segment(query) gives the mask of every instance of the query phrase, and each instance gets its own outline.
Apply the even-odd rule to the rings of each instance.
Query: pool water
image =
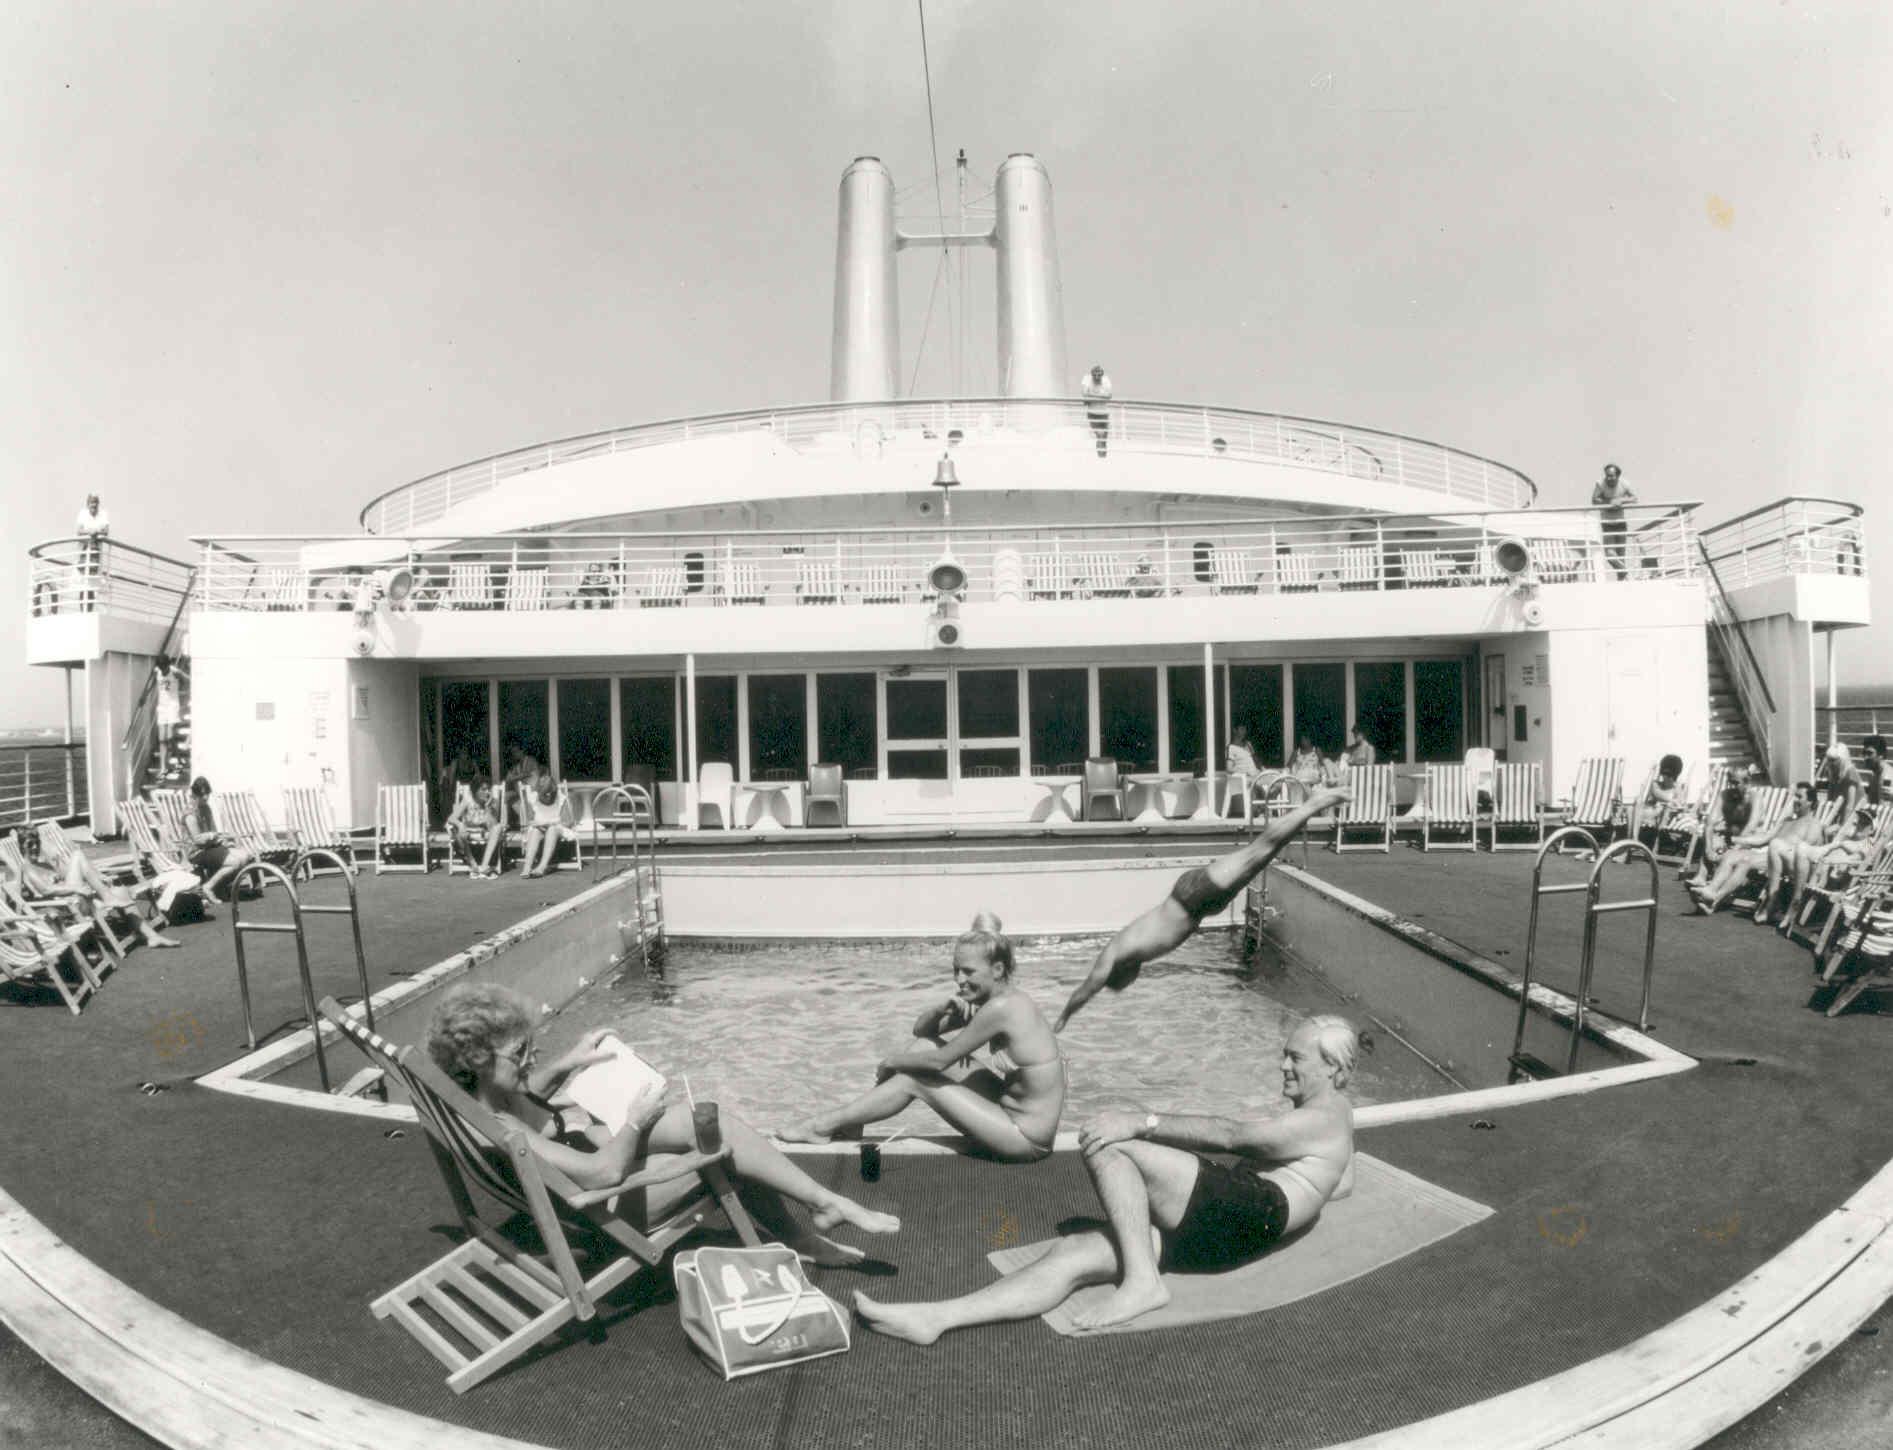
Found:
[[[763,1129],[781,1126],[858,1095],[873,1084],[876,1063],[912,1041],[911,1025],[922,1009],[953,994],[950,941],[799,941],[735,945],[673,944],[658,975],[635,969],[590,988],[543,1028],[543,1046],[557,1052],[594,1026],[609,1026],[679,1086],[685,1074],[697,1099],[711,1098]],[[1072,1128],[1100,1109],[1130,1105],[1238,1116],[1281,1104],[1280,1057],[1287,1034],[1306,1014],[1337,1010],[1331,990],[1307,973],[1271,957],[1245,962],[1235,932],[1199,934],[1121,993],[1100,993],[1061,1035],[1070,1081],[1063,1127]],[[1027,940],[1019,946],[1016,982],[1050,1020],[1085,973],[1105,937]],[[1356,1103],[1399,1100],[1448,1091],[1452,1085],[1394,1041],[1379,1034],[1360,1059],[1350,1094]],[[940,1119],[917,1106],[873,1131],[940,1132]]]

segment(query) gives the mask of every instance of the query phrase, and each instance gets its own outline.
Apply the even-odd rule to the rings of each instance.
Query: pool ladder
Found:
[[[353,871],[335,851],[315,847],[297,854],[288,870],[263,861],[250,862],[231,880],[230,917],[248,1049],[254,1051],[258,1044],[254,1026],[244,938],[253,933],[294,935],[305,1018],[311,1030],[318,1072],[324,1092],[333,1092],[313,989],[304,917],[315,915],[346,915],[350,921],[360,993],[367,1027],[374,1029],[373,1005],[368,981]],[[261,893],[272,881],[283,888],[290,906],[289,922],[244,922],[241,918],[242,887],[254,879]],[[303,902],[293,882],[298,875],[313,878],[317,865],[334,866],[346,885],[346,900],[338,903]],[[358,1090],[353,1080],[344,1091]]]
[[[1588,1009],[1595,962],[1598,919],[1605,914],[1640,910],[1648,913],[1638,1029],[1648,1031],[1657,920],[1658,866],[1653,852],[1639,841],[1627,838],[1600,850],[1594,835],[1580,826],[1566,826],[1553,833],[1539,848],[1533,870],[1531,908],[1516,1031],[1509,1059],[1511,1081],[1561,1075],[1558,1069],[1522,1049],[1536,964],[1537,938],[1542,897],[1585,891],[1586,905],[1576,999],[1563,1074],[1574,1072]],[[1628,861],[1639,857],[1649,869],[1648,897],[1609,902],[1600,901],[1605,867],[1614,860]],[[1595,861],[1585,881],[1546,885],[1541,881],[1546,856],[1570,843],[1590,851]]]
[[[607,786],[592,799],[593,857],[594,879],[606,873],[605,859],[600,850],[600,830],[608,833],[611,874],[618,872],[620,831],[629,832],[631,867],[634,878],[635,939],[641,963],[648,969],[664,952],[666,940],[662,892],[657,857],[655,800],[647,789],[635,783]],[[621,961],[629,957],[632,920],[618,923],[626,949]]]

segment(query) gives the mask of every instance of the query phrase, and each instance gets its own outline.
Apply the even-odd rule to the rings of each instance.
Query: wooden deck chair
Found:
[[[1864,883],[1863,890],[1870,890],[1876,879],[1893,879],[1893,801],[1876,808],[1869,830],[1867,856],[1858,863],[1842,860],[1817,864],[1810,873],[1800,912],[1789,926],[1789,934],[1817,941],[1813,936],[1817,916],[1832,922],[1836,903],[1848,895],[1859,896],[1854,883]],[[1824,944],[1827,933],[1823,930],[1818,941]]]
[[[512,612],[538,612],[548,609],[547,596],[550,573],[548,567],[518,567],[511,571],[506,587],[505,609]]]
[[[1477,850],[1477,819],[1476,788],[1468,766],[1432,764],[1426,767],[1426,805],[1421,820],[1421,842],[1423,850],[1442,849]],[[1464,840],[1434,840],[1434,833],[1442,831],[1449,833],[1464,832]]]
[[[1292,551],[1277,554],[1278,588],[1281,593],[1315,592],[1320,587],[1316,574],[1316,557],[1308,552]]]
[[[1766,868],[1751,869],[1743,881],[1728,898],[1728,903],[1733,910],[1753,910],[1760,904],[1766,884]],[[1824,837],[1833,825],[1842,802],[1837,799],[1817,802],[1813,814],[1821,829]],[[1777,827],[1787,820],[1792,811],[1792,790],[1787,795],[1787,808],[1774,822]],[[1752,820],[1750,830],[1756,829]]]
[[[29,867],[16,837],[10,832],[0,835],[0,866],[4,866],[4,875],[0,875],[0,892],[4,892],[14,911],[56,930],[76,929],[79,934],[76,940],[93,941],[119,965],[126,960],[126,943],[119,938],[107,920],[106,908],[94,899],[62,890],[36,892],[25,887]]]
[[[1542,538],[1531,541],[1530,548],[1534,570],[1542,581],[1548,584],[1574,582],[1580,573],[1580,563],[1575,545],[1571,540],[1562,538]]]
[[[44,978],[55,990],[72,1015],[80,1014],[84,1002],[101,987],[101,982],[79,947],[85,929],[77,927],[58,928],[15,909],[4,892],[0,892],[0,978],[25,986],[33,986],[36,978]],[[70,966],[71,976],[63,968]]]
[[[1372,589],[1376,587],[1380,552],[1372,545],[1348,546],[1340,550],[1338,575],[1341,589],[1351,591]]]
[[[79,854],[79,847],[71,839],[58,821],[46,820],[37,825],[42,859],[56,872],[63,874],[68,868],[69,859]],[[130,854],[92,858],[92,865],[102,879],[112,884],[136,887],[142,879]]]
[[[734,561],[729,564],[724,576],[724,598],[728,605],[762,605],[766,600],[760,565],[753,561]]]
[[[1352,796],[1334,815],[1335,837],[1332,848],[1338,853],[1346,850],[1375,849],[1389,853],[1393,835],[1395,788],[1394,770],[1391,764],[1347,767],[1343,784]],[[1379,843],[1349,844],[1345,838],[1350,829],[1373,831],[1379,834]]]
[[[900,567],[892,565],[868,565],[861,572],[860,596],[863,604],[881,604],[900,603],[905,595]]]
[[[161,835],[163,827],[157,813],[150,803],[133,799],[119,803],[118,815],[132,846],[131,858],[139,873],[141,882],[152,891],[154,908],[167,913],[176,896],[196,896],[200,915],[205,904],[200,878],[175,847],[166,844]]]
[[[1041,552],[1028,555],[1026,583],[1028,598],[1034,600],[1057,600],[1065,593],[1062,577],[1063,569],[1060,555],[1053,552]]]
[[[1209,560],[1212,590],[1217,595],[1254,594],[1259,591],[1249,551],[1232,547],[1216,546],[1211,548]]]
[[[1818,969],[1826,981],[1833,975],[1845,947],[1848,934],[1856,929],[1864,914],[1882,905],[1893,888],[1893,853],[1883,852],[1867,865],[1854,873],[1851,881],[1829,897],[1830,910],[1822,928],[1811,944]]]
[[[1708,830],[1719,818],[1721,795],[1728,782],[1730,770],[1726,764],[1713,764],[1710,768],[1703,789],[1693,800],[1671,812],[1657,832],[1653,849],[1658,861],[1681,866],[1687,872]],[[1667,854],[1664,848],[1665,837],[1672,838],[1672,849]]]
[[[297,842],[276,832],[269,824],[253,792],[247,791],[213,792],[210,798],[211,808],[220,829],[231,836],[260,859],[277,864],[288,864],[297,853]]]
[[[1884,889],[1861,902],[1834,941],[1823,967],[1823,981],[1840,980],[1841,984],[1825,1010],[1828,1017],[1837,1017],[1866,992],[1893,989],[1893,897]]]
[[[424,874],[431,868],[430,850],[431,842],[425,784],[416,784],[378,785],[374,834],[374,859],[376,875],[386,871],[419,871]],[[392,849],[418,850],[420,857],[419,865],[399,865],[390,863],[389,854]]]
[[[684,602],[686,583],[686,572],[683,567],[653,567],[647,578],[646,588],[640,599],[640,607],[681,607]]]
[[[802,605],[836,604],[840,596],[836,575],[836,567],[832,562],[803,559],[797,562],[796,599]]]
[[[1452,570],[1447,554],[1440,549],[1402,549],[1400,555],[1404,580],[1408,588],[1441,587],[1452,583]]]
[[[593,1320],[600,1300],[637,1271],[658,1265],[675,1242],[719,1217],[750,1247],[762,1242],[728,1175],[729,1147],[710,1154],[661,1155],[657,1163],[606,1189],[586,1190],[534,1154],[524,1129],[494,1114],[411,1047],[397,1048],[348,1015],[331,996],[318,1005],[321,1015],[356,1046],[412,1104],[466,1236],[464,1243],[370,1303],[376,1319],[391,1318],[448,1368],[447,1386],[462,1394],[575,1320]],[[538,1246],[530,1251],[482,1216],[475,1189],[511,1216],[526,1215],[537,1232]],[[578,1229],[583,1240],[608,1241],[615,1254],[585,1261],[591,1277],[582,1274],[567,1229]]]
[[[1496,763],[1494,778],[1493,805],[1489,818],[1488,848],[1495,852],[1506,850],[1537,850],[1545,839],[1545,823],[1541,805],[1543,792],[1541,763],[1536,762]],[[1500,831],[1522,831],[1530,831],[1529,839],[1501,841]]]
[[[1581,826],[1598,837],[1600,845],[1608,844],[1617,822],[1624,765],[1623,757],[1607,756],[1581,758],[1569,799],[1561,805],[1563,825]]]
[[[1098,553],[1091,555],[1088,573],[1093,594],[1098,597],[1115,598],[1129,597],[1128,577],[1131,565],[1129,560],[1113,553]]]
[[[484,610],[490,608],[493,601],[491,568],[485,563],[456,562],[449,565],[447,589],[439,607],[456,610]]]
[[[193,834],[190,824],[191,804],[187,791],[176,789],[150,789],[146,796],[160,836],[180,858],[188,858],[190,842]]]
[[[733,823],[734,773],[730,763],[713,761],[700,764],[695,824],[700,827],[704,824],[705,812],[715,811],[719,828],[730,829]]]
[[[307,603],[308,588],[306,572],[297,566],[268,566],[263,569],[258,577],[256,591],[257,606],[266,611],[301,611]]]
[[[284,821],[298,852],[319,849],[331,850],[343,858],[351,872],[358,870],[353,835],[335,826],[326,790],[320,787],[283,787]],[[315,869],[315,874],[335,874],[333,866]]]

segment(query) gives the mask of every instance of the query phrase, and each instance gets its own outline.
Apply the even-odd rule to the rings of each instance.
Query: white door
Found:
[[[1654,665],[1654,649],[1650,640],[1636,637],[1609,640],[1606,644],[1606,683],[1605,754],[1623,757],[1627,763],[1626,778],[1668,748],[1657,739],[1661,728],[1661,688]]]

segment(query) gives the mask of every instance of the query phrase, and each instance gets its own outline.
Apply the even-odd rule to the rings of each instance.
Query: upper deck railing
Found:
[[[1866,577],[1867,567],[1861,505],[1819,497],[1788,496],[1701,530],[1702,544],[1725,588],[1734,590],[1778,577],[1813,574]]]
[[[372,534],[408,533],[517,476],[564,463],[703,438],[762,433],[799,455],[873,457],[907,439],[945,447],[956,435],[975,441],[1009,430],[1044,434],[1066,428],[1073,452],[1090,452],[1092,441],[1085,404],[1069,399],[968,398],[820,404],[772,410],[728,413],[649,423],[514,450],[422,478],[375,497],[360,513],[361,525]],[[1352,478],[1432,490],[1484,509],[1529,508],[1538,495],[1535,483],[1516,469],[1470,453],[1406,436],[1294,416],[1141,401],[1120,401],[1109,404],[1108,447],[1113,454],[1188,456],[1286,464]]]
[[[45,541],[29,549],[29,613],[34,617],[80,613],[110,613],[162,623],[172,621],[191,589],[191,564],[114,539],[91,540],[72,537]]]
[[[390,539],[384,566],[407,565],[414,587],[396,608],[506,610],[898,604],[925,600],[929,567],[948,551],[967,573],[962,599],[974,603],[1303,593],[1493,586],[1510,582],[1495,562],[1494,544],[1519,532],[1516,512],[1449,516],[1361,515],[1107,526],[660,533],[508,533],[443,543],[436,538]],[[361,558],[360,540],[302,537],[207,538],[199,571],[198,608],[219,611],[353,610],[368,566],[324,561]],[[1532,511],[1525,537],[1541,583],[1695,578],[1700,562],[1688,504],[1638,505],[1627,511],[1635,531],[1619,563],[1590,509]]]

